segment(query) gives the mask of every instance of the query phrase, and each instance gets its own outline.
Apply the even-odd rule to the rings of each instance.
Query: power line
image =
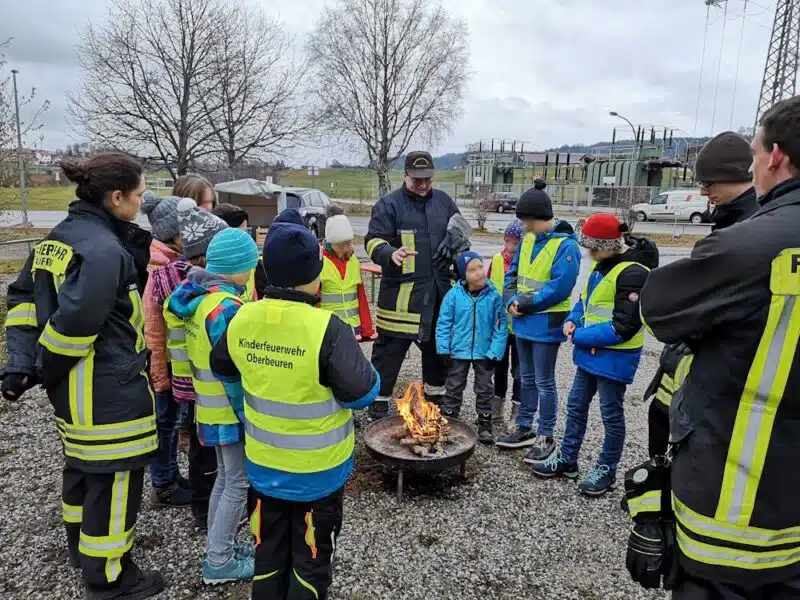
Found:
[[[714,98],[712,110],[711,129],[711,135],[713,135],[714,131],[715,120],[721,71],[723,54],[726,28],[728,3],[726,1],[724,9],[719,58]]]
[[[748,0],[744,0],[743,14],[740,35],[739,47],[738,50],[733,89],[730,118],[729,123],[729,129],[732,129],[734,114],[740,62],[743,43],[744,31],[747,13]]]
[[[706,22],[701,55],[700,63],[700,73],[696,104],[696,111],[692,135],[693,139],[695,137],[697,128],[699,115],[704,69],[704,62],[706,51],[710,17],[710,4],[707,4]]]

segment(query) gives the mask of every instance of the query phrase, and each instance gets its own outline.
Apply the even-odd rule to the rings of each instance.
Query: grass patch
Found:
[[[7,360],[7,356],[5,338],[5,326],[3,325],[0,329],[0,360],[4,365]],[[7,312],[6,296],[0,296],[0,323],[5,324]]]
[[[23,268],[25,263],[25,259],[11,259],[7,260],[0,260],[0,275],[4,276],[7,275],[15,275],[19,273]],[[3,322],[5,319],[5,314],[3,311]]]
[[[676,238],[671,235],[673,234],[657,233],[640,233],[634,232],[634,235],[638,235],[646,238],[656,243],[657,246],[662,247],[671,247],[692,248],[697,241],[707,236],[702,235],[684,234]]]
[[[49,233],[51,229],[43,228],[12,228],[6,227],[4,228],[0,228],[0,242],[43,237]]]

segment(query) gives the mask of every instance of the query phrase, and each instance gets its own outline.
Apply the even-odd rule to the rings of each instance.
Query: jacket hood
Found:
[[[627,251],[621,255],[624,260],[637,262],[651,269],[658,267],[659,261],[659,252],[657,247],[654,242],[646,238],[625,234],[625,242],[628,247]]]
[[[244,288],[235,285],[220,275],[208,271],[199,267],[193,267],[189,272],[185,280],[177,286],[170,299],[170,310],[179,317],[187,319],[193,316],[199,305],[208,294],[215,292],[227,292],[239,296],[244,292]]]
[[[538,241],[552,238],[565,237],[569,237],[573,239],[577,242],[578,241],[578,237],[570,223],[565,220],[555,218],[556,224],[552,231],[544,233],[538,233],[536,236]]]
[[[747,219],[755,213],[759,207],[757,196],[755,188],[751,187],[748,190],[727,204],[723,204],[716,206],[710,217],[713,224],[712,231],[714,231],[725,228]]]
[[[150,247],[150,257],[149,266],[152,268],[164,266],[177,259],[182,255],[177,250],[154,238]]]

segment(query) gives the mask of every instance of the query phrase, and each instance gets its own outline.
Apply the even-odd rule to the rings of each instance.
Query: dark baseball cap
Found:
[[[429,179],[433,177],[434,173],[434,165],[430,153],[423,151],[415,151],[409,153],[406,158],[405,165],[405,172],[411,177],[417,179]]]

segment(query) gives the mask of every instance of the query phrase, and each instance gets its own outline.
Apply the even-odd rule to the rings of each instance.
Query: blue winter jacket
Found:
[[[630,266],[618,276],[612,320],[606,322],[584,326],[584,308],[581,299],[576,303],[567,320],[577,325],[572,337],[574,346],[573,359],[576,366],[592,374],[627,384],[632,382],[640,360],[642,349],[612,349],[607,347],[630,340],[642,327],[639,305],[639,295],[647,279],[648,271],[640,266]],[[630,247],[624,254],[600,261],[588,278],[588,296],[603,279],[621,260],[637,262],[651,269],[658,266],[658,249],[649,239],[626,236],[626,242]]]
[[[476,297],[468,291],[466,282],[462,281],[450,289],[443,299],[436,328],[436,346],[438,354],[450,355],[453,359],[464,360],[500,360],[505,353],[507,338],[507,321],[503,302],[495,286],[487,278],[486,285]]]
[[[567,340],[562,331],[568,312],[541,312],[571,297],[572,292],[579,275],[581,260],[581,252],[577,242],[577,236],[569,223],[562,220],[556,220],[556,224],[551,232],[536,234],[536,239],[531,256],[526,258],[530,262],[535,258],[550,239],[560,237],[567,238],[559,247],[551,269],[551,279],[540,289],[532,293],[518,294],[517,283],[520,255],[523,244],[520,244],[505,277],[503,296],[507,308],[514,302],[519,302],[519,309],[523,316],[512,319],[513,334],[523,339],[540,342],[560,343]]]

